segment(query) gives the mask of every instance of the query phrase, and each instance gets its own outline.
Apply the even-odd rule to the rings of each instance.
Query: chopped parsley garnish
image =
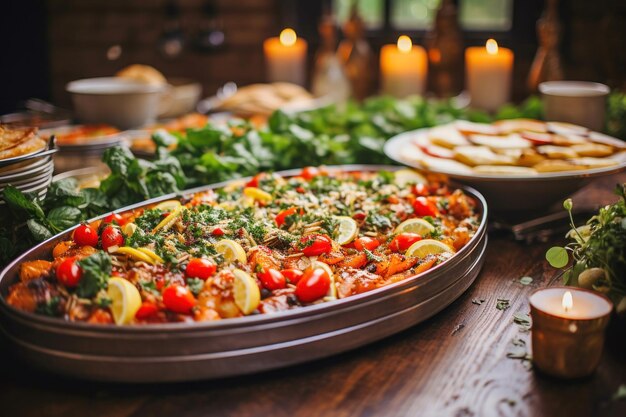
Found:
[[[369,263],[370,262],[380,262],[384,259],[383,258],[376,255],[374,253],[367,249],[364,249],[364,252]]]
[[[205,282],[201,279],[197,278],[188,278],[186,281],[187,285],[189,289],[193,294],[197,296],[201,291],[203,289],[204,285]]]
[[[53,317],[61,315],[60,305],[61,299],[56,296],[49,299],[48,301],[38,304],[35,311],[36,313],[49,316],[53,316]]]
[[[136,219],[135,218],[135,223],[138,227],[140,229],[147,231],[154,229],[160,222],[163,218],[162,215],[164,212],[160,210],[156,209],[148,209],[150,210],[145,210],[143,214]]]
[[[391,228],[392,226],[391,220],[387,217],[381,214],[375,212],[371,212],[367,217],[366,222],[379,229],[384,229]]]
[[[139,282],[140,287],[145,291],[150,292],[157,295],[160,294],[158,290],[154,281],[141,281],[143,282]]]

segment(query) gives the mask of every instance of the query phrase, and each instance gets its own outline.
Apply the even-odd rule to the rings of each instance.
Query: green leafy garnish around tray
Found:
[[[617,185],[616,193],[619,197],[618,201],[599,209],[598,213],[590,218],[586,224],[578,227],[574,224],[571,213],[573,205],[570,199],[565,201],[564,207],[570,214],[571,229],[567,236],[571,242],[564,247],[554,247],[547,251],[546,257],[552,266],[558,268],[564,268],[568,263],[571,254],[571,266],[564,271],[563,278],[565,284],[591,289],[607,294],[614,301],[618,312],[626,310],[626,234],[626,184]]]
[[[0,266],[5,265],[16,256],[36,243],[47,239],[85,220],[121,207],[162,195],[177,192],[185,186],[184,175],[177,160],[162,149],[155,161],[147,161],[135,158],[127,148],[116,147],[107,150],[103,158],[112,172],[101,184],[99,188],[80,189],[75,179],[69,178],[52,183],[45,198],[23,192],[12,186],[7,186],[4,191],[5,206],[0,206]]]

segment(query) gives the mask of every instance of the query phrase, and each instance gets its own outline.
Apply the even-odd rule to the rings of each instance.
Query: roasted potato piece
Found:
[[[28,261],[21,264],[19,274],[21,282],[25,282],[40,278],[49,276],[52,266],[52,262],[44,260],[36,260],[32,261]]]

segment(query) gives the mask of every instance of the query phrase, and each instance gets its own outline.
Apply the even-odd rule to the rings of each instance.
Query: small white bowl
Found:
[[[131,80],[115,77],[96,78],[84,79],[71,82],[66,86],[66,90],[71,93],[77,118],[86,123],[103,123],[113,125],[123,130],[142,126],[153,122],[158,114],[161,96],[166,87],[146,84]]]

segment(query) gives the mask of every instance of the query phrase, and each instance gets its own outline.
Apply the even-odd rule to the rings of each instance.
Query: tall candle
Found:
[[[569,287],[554,287],[537,290],[529,298],[531,309],[533,362],[538,369],[551,375],[566,378],[575,378],[589,375],[596,369],[601,357],[604,341],[604,333],[613,305],[607,298],[592,291]]]
[[[287,28],[282,31],[279,37],[273,37],[264,41],[264,50],[268,80],[271,82],[289,82],[304,86],[306,81],[306,64],[307,42],[297,36],[293,29]]]
[[[411,39],[407,36],[400,36],[396,44],[389,44],[382,47],[380,54],[380,68],[382,92],[388,94],[398,97],[403,97],[412,94],[422,94],[424,91],[428,64],[426,50],[420,46],[412,45]]]
[[[489,111],[494,111],[510,100],[512,71],[514,55],[510,49],[498,47],[496,40],[489,39],[484,47],[468,47],[465,52],[466,66],[466,81],[471,101],[471,106]]]

